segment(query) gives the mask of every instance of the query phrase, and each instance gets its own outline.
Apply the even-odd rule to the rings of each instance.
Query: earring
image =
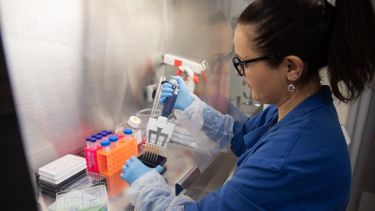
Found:
[[[296,90],[296,88],[294,84],[293,83],[292,81],[291,84],[289,84],[287,88],[289,92],[295,92]]]

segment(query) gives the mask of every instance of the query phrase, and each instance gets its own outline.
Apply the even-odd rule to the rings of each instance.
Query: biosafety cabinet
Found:
[[[34,175],[40,167],[67,154],[82,155],[86,137],[103,129],[114,130],[131,116],[154,106],[155,93],[161,77],[181,74],[191,78],[194,91],[203,100],[221,112],[230,114],[234,107],[248,117],[261,110],[263,105],[251,99],[248,88],[240,77],[236,76],[231,63],[233,55],[233,34],[238,16],[251,0],[99,0],[1,0],[0,5],[0,25],[2,46],[1,69],[1,116],[6,152],[4,158],[7,178],[6,188],[15,190],[7,197],[16,199],[20,202],[8,205],[15,210],[26,204],[31,209],[44,209],[52,201],[41,201]],[[192,195],[198,199],[226,181],[234,167],[235,157],[228,151],[198,152],[178,141],[171,140],[168,155],[166,178],[169,184]],[[374,157],[374,122],[374,97],[373,90],[368,90],[358,101],[350,105],[336,104],[343,128],[346,132],[352,158],[354,193],[375,192],[373,185],[364,188],[363,176],[375,171],[361,171]],[[124,188],[108,198],[110,210],[131,209],[126,199],[126,185]],[[182,68],[179,62],[202,65],[202,72]],[[194,185],[206,188],[199,193],[186,187]],[[171,55],[172,60],[165,60],[165,55]]]

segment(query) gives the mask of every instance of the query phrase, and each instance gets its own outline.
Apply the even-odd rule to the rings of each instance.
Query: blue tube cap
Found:
[[[131,135],[133,133],[132,130],[133,129],[127,128],[124,130],[124,134],[127,135]]]
[[[90,136],[89,141],[94,143],[95,141],[96,143],[96,138],[95,137],[91,137]]]
[[[107,131],[102,131],[97,134],[101,135],[103,137],[107,135]]]
[[[106,130],[106,131],[108,135],[112,134],[114,133],[110,130]]]
[[[99,134],[94,137],[98,140],[102,139],[103,136]]]
[[[102,140],[101,142],[101,146],[104,147],[109,146],[110,145],[110,141],[108,140]]]
[[[117,142],[118,141],[118,137],[113,135],[112,134],[109,138],[109,141],[112,142]]]

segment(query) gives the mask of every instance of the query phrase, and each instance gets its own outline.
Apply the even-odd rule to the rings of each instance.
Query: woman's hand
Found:
[[[176,79],[179,87],[179,93],[178,91],[176,102],[174,106],[175,109],[184,110],[193,103],[193,98],[190,94],[190,92],[182,78],[179,76],[172,76],[172,78]],[[173,91],[172,86],[170,83],[163,83],[160,98],[160,104],[164,104],[167,98],[172,96],[173,95]]]

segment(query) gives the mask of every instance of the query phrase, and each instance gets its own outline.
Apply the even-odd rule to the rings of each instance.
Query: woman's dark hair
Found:
[[[305,62],[305,68],[301,77],[297,82],[303,84],[319,77],[319,69],[327,65],[330,83],[333,93],[340,101],[347,102],[357,98],[366,86],[372,86],[374,82],[375,62],[375,18],[372,3],[368,0],[337,0],[335,7],[325,0],[255,0],[243,11],[238,20],[238,24],[253,24],[256,28],[257,37],[255,39],[258,48],[265,55],[280,53],[299,56]],[[271,65],[276,66],[282,63],[282,59],[268,61]],[[339,88],[341,83],[345,84],[348,92],[344,94]]]

